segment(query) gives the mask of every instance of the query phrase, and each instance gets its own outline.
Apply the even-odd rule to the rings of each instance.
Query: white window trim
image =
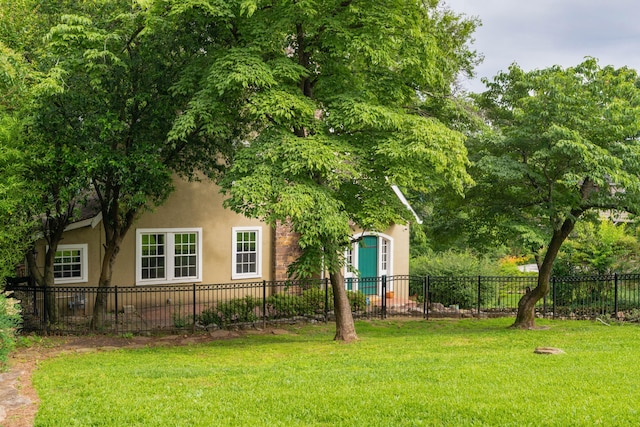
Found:
[[[362,238],[366,236],[374,236],[378,238],[378,258],[377,275],[380,276],[384,275],[389,276],[393,276],[393,267],[394,241],[393,237],[383,233],[364,232],[353,235],[353,240],[357,240],[352,245],[352,253],[353,271],[349,271],[349,267],[345,265],[344,274],[345,279],[350,278],[357,278],[358,276],[357,266],[359,265],[359,252],[358,247]],[[380,239],[384,239],[388,241],[388,249],[387,270],[381,270],[382,260],[382,247]],[[347,251],[345,251],[345,260],[347,256]]]
[[[136,285],[149,285],[162,284],[202,282],[202,265],[203,261],[202,246],[202,228],[146,228],[146,229],[136,229]],[[142,234],[166,234],[165,266],[166,278],[142,279]],[[173,235],[183,233],[197,233],[197,247],[196,268],[197,272],[196,276],[186,277],[174,277],[175,252]]]
[[[242,227],[232,227],[232,246],[231,269],[231,276],[232,280],[253,279],[262,277],[262,227],[257,227],[246,226]],[[256,273],[236,273],[236,267],[237,243],[237,236],[238,232],[256,232]]]
[[[73,278],[54,278],[54,284],[88,283],[88,244],[59,244],[57,247],[56,252],[60,251],[69,250],[80,250],[81,277]]]

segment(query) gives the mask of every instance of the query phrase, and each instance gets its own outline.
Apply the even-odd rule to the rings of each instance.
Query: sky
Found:
[[[598,59],[600,66],[612,65],[616,67],[628,66],[640,71],[640,1],[636,0],[442,0],[456,13],[480,18],[482,25],[474,32],[472,48],[485,57],[483,63],[476,67],[476,77],[472,79],[462,79],[461,83],[469,92],[481,92],[486,89],[479,79],[485,76],[491,80],[500,71],[506,71],[514,61],[525,71],[546,68],[555,65],[566,67],[577,65],[589,56]]]

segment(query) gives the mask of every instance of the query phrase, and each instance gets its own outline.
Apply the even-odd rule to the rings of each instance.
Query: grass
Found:
[[[287,335],[253,336],[189,347],[154,348],[62,356],[42,363],[32,378],[41,400],[35,426],[437,426],[496,425],[504,426],[635,425],[640,416],[640,343],[637,325],[607,326],[597,322],[539,321],[547,330],[525,331],[507,329],[512,319],[428,321],[394,320],[356,323],[361,341],[348,345],[332,342],[332,325],[304,326]],[[566,354],[554,356],[537,355],[532,352],[536,346],[560,347]]]

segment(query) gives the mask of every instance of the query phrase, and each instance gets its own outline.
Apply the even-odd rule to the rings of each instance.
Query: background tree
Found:
[[[289,221],[294,231],[300,234],[302,254],[293,267],[294,273],[304,277],[327,269],[332,284],[336,310],[336,339],[347,341],[357,338],[341,271],[354,224],[374,232],[411,218],[392,192],[390,184],[427,192],[447,184],[460,191],[468,181],[463,136],[430,115],[425,100],[437,98],[445,104],[451,95],[451,84],[459,72],[470,72],[476,56],[465,46],[476,24],[438,6],[438,1],[416,2],[393,0],[378,2],[349,0],[316,2],[280,1],[250,1],[220,4],[199,1],[171,2],[173,13],[209,17],[205,29],[217,29],[217,46],[211,46],[174,90],[193,94],[188,108],[173,128],[176,135],[195,129],[199,122],[205,128],[218,129],[221,116],[226,122],[243,124],[232,164],[221,183],[228,196],[226,206],[249,217],[259,218],[272,225],[279,221]]]
[[[620,273],[636,274],[639,269],[638,253],[640,252],[640,246],[633,225],[629,226],[625,223],[615,224],[608,220],[597,220],[578,223],[560,251],[553,268],[553,275],[564,276],[580,274],[597,275]]]
[[[501,73],[488,83],[488,89],[478,99],[496,133],[479,136],[469,143],[473,177],[478,184],[469,192],[469,201],[481,209],[484,224],[506,225],[502,231],[507,235],[515,231],[520,235],[545,236],[547,241],[540,267],[537,287],[521,298],[514,327],[534,327],[534,306],[549,290],[549,280],[557,254],[578,220],[589,214],[604,210],[637,211],[640,200],[640,146],[637,136],[640,129],[640,93],[636,71],[624,68],[599,67],[595,59],[588,59],[576,66],[564,69],[558,66],[526,73],[515,64],[505,73]]]
[[[23,245],[17,252],[26,256],[29,273],[38,285],[50,288],[54,283],[54,265],[55,255],[65,229],[77,216],[80,207],[87,197],[89,181],[82,168],[85,163],[83,153],[77,146],[77,135],[73,128],[73,121],[60,112],[61,106],[54,98],[65,89],[59,84],[60,76],[46,74],[48,58],[42,40],[52,22],[56,22],[64,11],[69,11],[70,6],[63,1],[49,2],[45,4],[29,0],[11,0],[0,6],[0,14],[11,17],[2,21],[0,28],[0,38],[15,49],[13,63],[20,62],[23,69],[28,69],[28,80],[14,81],[8,88],[5,104],[12,104],[15,129],[14,139],[6,142],[21,155],[14,160],[13,167],[3,169],[3,173],[15,181],[22,183],[23,190],[14,193],[20,201],[14,210],[14,216],[19,213],[26,231],[19,237]],[[24,251],[24,245],[34,245],[38,237],[46,241],[43,269],[37,265],[35,248]],[[47,319],[54,324],[57,320],[57,304],[50,302],[45,305],[47,309]],[[45,299],[53,298],[51,294],[46,292]]]
[[[3,20],[8,18],[8,11],[3,5],[0,9],[0,199],[0,286],[4,285],[4,278],[16,275],[16,267],[24,258],[24,253],[30,241],[30,232],[33,222],[23,209],[33,195],[29,183],[20,178],[24,170],[23,163],[25,156],[20,149],[23,122],[20,113],[33,71],[22,55],[13,48],[6,36],[8,32],[7,23]]]

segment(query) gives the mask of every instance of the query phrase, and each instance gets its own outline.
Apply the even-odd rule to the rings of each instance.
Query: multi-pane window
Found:
[[[165,279],[165,234],[148,233],[141,236],[141,276],[142,280],[155,279]]]
[[[197,233],[179,233],[174,235],[174,251],[175,255],[174,272],[174,277],[193,277],[197,275]]]
[[[261,276],[261,228],[235,227],[233,230],[232,279],[253,278]]]
[[[202,261],[201,250],[201,239],[202,231],[199,229],[137,229],[137,282],[149,284],[191,281],[201,281],[201,265]]]
[[[87,244],[80,244],[78,245],[58,245],[54,260],[54,281],[61,284],[87,282]]]
[[[380,237],[380,270],[382,274],[386,274],[389,269],[389,240]]]
[[[354,256],[353,243],[347,250],[345,256],[345,263],[348,270],[355,268],[354,265]]]

